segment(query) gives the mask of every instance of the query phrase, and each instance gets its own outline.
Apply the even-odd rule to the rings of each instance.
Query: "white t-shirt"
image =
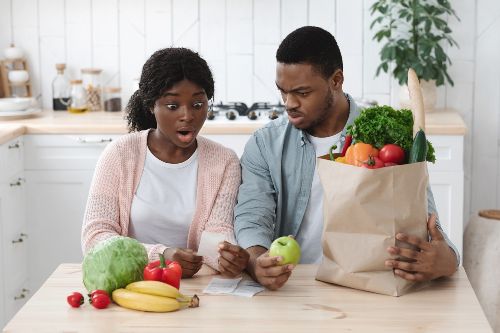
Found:
[[[195,211],[198,164],[198,150],[186,161],[176,164],[172,164],[164,162],[155,157],[148,148],[143,172],[137,190],[132,201],[130,217],[129,235],[142,243],[155,244],[162,244],[169,247],[177,247],[186,248],[188,232]]]
[[[307,264],[320,263],[322,258],[322,248],[321,241],[323,226],[323,188],[321,184],[316,165],[312,183],[311,194],[306,209],[305,214],[296,238],[301,247],[301,264]],[[307,135],[312,144],[318,157],[329,153],[330,147],[336,144],[337,148],[334,152],[340,152],[340,145],[341,131],[333,136],[322,138],[315,137]]]

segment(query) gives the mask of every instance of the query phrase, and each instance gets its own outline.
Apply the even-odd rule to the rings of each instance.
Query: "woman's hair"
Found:
[[[305,26],[295,30],[285,37],[279,46],[276,55],[277,62],[287,64],[295,64],[304,63],[312,65],[324,78],[328,78],[338,69],[343,70],[343,63],[341,53],[337,43],[333,35],[327,31],[321,28],[312,26]]]
[[[138,90],[131,96],[126,109],[129,132],[138,131],[157,127],[156,120],[152,111],[156,101],[163,95],[165,91],[170,89],[176,84],[185,79],[190,81],[198,85],[203,88],[209,100],[213,98],[214,92],[214,80],[210,69],[206,61],[200,57],[198,53],[186,48],[166,48],[157,51],[147,60],[143,67]]]

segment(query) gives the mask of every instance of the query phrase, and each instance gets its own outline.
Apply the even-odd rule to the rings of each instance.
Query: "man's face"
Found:
[[[287,111],[290,123],[300,129],[307,130],[314,135],[314,128],[320,124],[333,112],[334,96],[332,89],[332,81],[323,77],[319,72],[315,71],[312,65],[308,64],[290,64],[278,63],[276,73],[276,84],[280,92]]]

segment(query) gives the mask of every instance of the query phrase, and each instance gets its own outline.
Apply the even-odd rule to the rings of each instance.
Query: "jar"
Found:
[[[102,110],[101,101],[102,92],[101,79],[101,74],[102,70],[97,68],[85,68],[81,70],[82,76],[83,86],[85,89],[87,97],[87,104],[90,110],[95,111]]]
[[[121,88],[117,87],[104,87],[103,91],[104,111],[116,112],[122,110],[121,97]]]
[[[463,256],[463,266],[481,306],[494,332],[500,332],[500,286],[498,281],[500,280],[500,268],[498,264],[498,255],[500,247],[500,210],[483,210],[471,218],[465,229],[463,239],[464,243]]]
[[[71,87],[70,100],[68,111],[74,113],[79,113],[84,112],[88,110],[87,97],[86,91],[83,86],[82,80],[70,80]]]

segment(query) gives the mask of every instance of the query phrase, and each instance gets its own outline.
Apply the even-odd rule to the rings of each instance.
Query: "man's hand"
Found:
[[[234,245],[226,241],[219,243],[219,252],[220,254],[218,262],[218,269],[222,275],[230,277],[235,277],[241,274],[241,273],[247,266],[249,258],[248,252],[244,249],[237,245]]]
[[[201,268],[202,264],[203,257],[195,254],[193,250],[189,249],[177,248],[167,248],[164,252],[164,257],[169,260],[176,261],[181,265],[182,269],[182,277],[184,278],[191,277]]]
[[[411,236],[401,233],[396,235],[397,240],[416,246],[417,250],[398,247],[390,247],[386,250],[392,255],[398,255],[401,259],[392,259],[386,260],[385,265],[388,267],[393,267],[395,274],[407,280],[414,281],[428,281],[443,276],[451,276],[456,270],[456,257],[453,251],[448,245],[440,231],[436,225],[436,216],[433,214],[429,219],[427,224],[429,233],[431,237],[431,241],[423,240],[417,237]]]
[[[284,258],[280,257],[269,257],[268,252],[263,247],[252,247],[246,250],[250,253],[250,258],[248,266],[249,271],[257,282],[271,290],[276,290],[282,287],[286,282],[290,276],[293,269],[294,269],[294,265],[279,265],[279,262]]]

